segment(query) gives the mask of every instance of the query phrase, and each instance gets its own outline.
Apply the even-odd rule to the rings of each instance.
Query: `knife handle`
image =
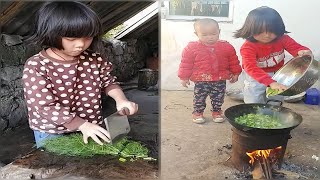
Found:
[[[121,109],[120,112],[121,115],[130,115],[130,110],[126,107],[125,107]]]

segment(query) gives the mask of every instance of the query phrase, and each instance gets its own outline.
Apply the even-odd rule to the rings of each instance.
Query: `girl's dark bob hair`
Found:
[[[28,43],[36,44],[45,47],[50,47],[59,49],[63,49],[62,44],[62,38],[65,37],[77,38],[88,37],[92,37],[93,39],[92,43],[89,48],[90,49],[98,52],[103,51],[102,46],[101,38],[102,34],[102,27],[100,19],[94,11],[85,5],[79,2],[69,1],[57,1],[53,2],[48,2],[43,5],[38,11],[35,25],[34,32],[27,40]]]
[[[242,28],[236,31],[234,35],[235,38],[243,38],[253,42],[257,41],[253,38],[253,35],[256,35],[261,33],[266,32],[274,33],[278,37],[276,39],[280,37],[286,33],[290,32],[286,31],[284,23],[279,13],[275,10],[269,7],[263,6],[250,11]]]

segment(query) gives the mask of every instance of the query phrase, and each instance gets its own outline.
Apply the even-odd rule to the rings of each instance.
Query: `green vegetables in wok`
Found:
[[[251,114],[248,114],[235,118],[235,122],[239,124],[244,125],[249,127],[265,129],[273,129],[281,127],[282,125],[279,121],[279,120],[271,116],[262,114],[255,114],[249,113]]]

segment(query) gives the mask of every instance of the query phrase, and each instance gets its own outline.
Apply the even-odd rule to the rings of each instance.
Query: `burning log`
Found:
[[[266,176],[264,175],[262,166],[261,165],[260,161],[255,161],[253,165],[254,168],[252,172],[253,179],[265,179]]]
[[[278,147],[274,149],[260,150],[256,150],[250,153],[246,153],[249,157],[250,159],[249,163],[254,166],[252,167],[254,168],[252,173],[253,177],[253,179],[272,179],[272,172],[273,170],[272,165],[274,165],[277,161],[279,159],[278,152],[280,152],[282,148],[280,145],[279,147]]]
[[[254,162],[253,168],[254,166],[254,168],[252,172],[253,179],[272,179],[272,167],[268,158],[259,158],[259,160]]]
[[[263,168],[263,172],[266,177],[266,179],[272,179],[272,165],[271,167],[270,162],[268,158],[261,158],[262,160],[262,164],[260,160],[260,164],[261,163]]]

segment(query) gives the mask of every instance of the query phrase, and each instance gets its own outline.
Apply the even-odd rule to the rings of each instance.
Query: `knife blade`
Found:
[[[110,143],[113,144],[117,143],[120,140],[127,135],[130,131],[130,125],[127,116],[129,110],[128,108],[124,108],[112,114],[106,118],[104,120],[106,127],[107,130],[110,134]]]

